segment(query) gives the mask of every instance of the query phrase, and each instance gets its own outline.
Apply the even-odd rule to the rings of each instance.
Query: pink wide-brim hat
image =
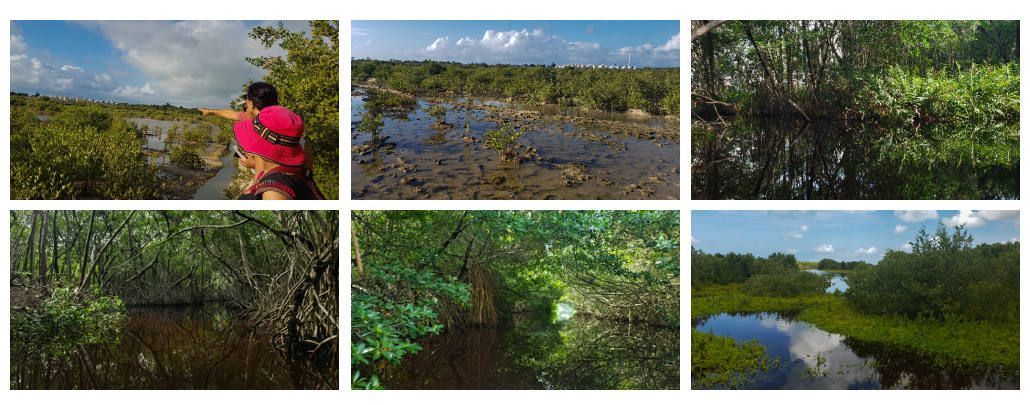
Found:
[[[234,125],[234,132],[237,143],[245,152],[258,155],[280,164],[294,166],[302,166],[305,162],[305,154],[300,142],[303,136],[304,127],[302,118],[288,109],[280,106],[271,106],[260,110],[258,116],[253,120],[239,120]]]

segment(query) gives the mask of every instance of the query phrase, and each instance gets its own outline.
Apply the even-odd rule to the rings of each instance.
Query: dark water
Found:
[[[679,169],[678,122],[657,118],[635,118],[627,114],[616,115],[571,111],[545,106],[514,106],[520,109],[541,112],[540,118],[514,120],[527,131],[518,141],[521,145],[534,148],[540,159],[527,160],[516,166],[500,160],[495,152],[482,145],[483,134],[498,127],[497,120],[511,117],[491,117],[486,110],[456,108],[451,104],[443,104],[448,110],[446,120],[454,128],[439,130],[432,128],[435,120],[423,110],[430,104],[420,100],[418,109],[410,113],[385,117],[381,136],[395,148],[367,153],[352,153],[352,197],[357,198],[380,199],[676,199],[679,195]],[[358,147],[371,141],[371,135],[356,131],[365,103],[361,95],[352,97],[352,146]],[[672,132],[675,139],[652,135],[659,132]],[[623,132],[628,128],[632,128],[641,137]],[[573,122],[577,118],[606,121]],[[467,142],[465,137],[475,138],[476,142]],[[616,129],[600,122],[614,123]]]
[[[338,387],[338,374],[336,370],[320,369],[305,363],[287,360],[273,348],[270,337],[259,333],[240,322],[237,316],[222,306],[202,306],[167,308],[131,308],[120,341],[107,345],[83,347],[64,358],[26,358],[13,353],[11,361],[11,389],[325,389]]]
[[[846,280],[846,277],[840,274],[833,273],[830,277],[830,285],[827,287],[826,292],[829,293],[841,292],[842,293],[846,292],[848,288],[848,284]],[[827,275],[832,273],[821,270],[815,269],[805,270],[811,272],[815,274],[822,275]]]
[[[788,316],[772,313],[743,315],[723,314],[695,321],[695,328],[699,331],[730,337],[740,342],[754,340],[766,347],[769,358],[780,358],[780,367],[770,369],[742,388],[749,389],[1019,389],[1018,375],[994,370],[949,368],[936,364],[930,359],[904,349],[869,343],[824,331],[808,323],[794,320]]]
[[[382,380],[386,389],[679,389],[679,328],[654,327],[599,320],[575,314],[565,322],[536,318],[523,318],[515,320],[512,325],[496,328],[475,328],[463,331],[452,330],[421,342],[423,351],[406,357],[399,367],[388,368]]]
[[[1004,125],[981,127],[960,127],[939,125],[918,127],[882,128],[839,121],[824,121],[807,123],[785,120],[764,120],[737,118],[727,125],[707,126],[699,123],[692,127],[692,196],[698,199],[1019,199],[1019,125]]]

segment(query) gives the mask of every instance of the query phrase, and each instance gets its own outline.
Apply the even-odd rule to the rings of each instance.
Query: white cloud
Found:
[[[113,90],[113,93],[117,96],[130,99],[138,99],[157,95],[157,92],[152,88],[151,84],[148,82],[139,87],[127,86],[120,86]]]
[[[860,248],[856,250],[856,253],[860,254],[871,255],[878,253],[879,251],[876,247],[872,246],[871,246],[867,248]]]
[[[987,223],[987,219],[978,212],[967,210],[961,210],[957,215],[949,217],[943,219],[943,223],[948,226],[957,226],[961,225],[970,228],[974,228],[982,226]]]
[[[818,246],[813,249],[817,252],[824,253],[832,253],[835,251],[834,247],[830,244],[822,244]]]
[[[701,243],[699,242],[701,241],[695,238],[691,235],[691,243],[692,245]]]
[[[903,221],[908,222],[921,222],[926,220],[939,218],[938,217],[937,211],[931,210],[920,211],[916,210],[917,211],[895,211],[895,216]]]
[[[983,210],[977,212],[981,217],[990,221],[1019,221],[1019,210]]]
[[[580,41],[570,41],[556,35],[551,35],[540,29],[503,30],[486,30],[480,38],[466,37],[454,39],[448,36],[439,37],[424,48],[423,56],[433,59],[474,63],[549,64],[609,64],[624,65],[631,54],[634,66],[677,65],[679,58],[679,33],[672,37],[664,45],[656,47],[650,44],[622,48],[617,50],[605,50],[599,43]]]
[[[909,242],[904,242],[899,247],[902,251],[911,252],[913,248],[912,244]]]
[[[266,49],[258,42],[247,37],[250,29],[243,21],[203,21],[101,21],[84,24],[97,28],[121,53],[124,61],[143,72],[149,80],[151,95],[144,91],[145,84],[138,89],[141,95],[159,96],[169,100],[191,105],[219,105],[226,104],[241,92],[242,86],[248,79],[260,79],[262,72],[245,61],[245,57],[260,56],[270,56],[283,53],[277,49]]]
[[[896,234],[900,234],[906,231],[908,227],[907,226],[902,224],[899,224],[895,226],[893,233]]]
[[[21,36],[11,33],[11,90],[51,94],[157,104],[169,103],[189,106],[225,106],[241,92],[244,82],[261,79],[264,72],[246,62],[246,57],[284,55],[283,50],[277,47],[266,49],[257,41],[249,38],[250,27],[243,21],[111,21],[79,22],[83,26],[95,30],[108,39],[124,61],[143,75],[129,77],[136,73],[92,72],[76,64],[56,61],[51,50],[41,49],[34,52]],[[290,31],[307,30],[306,23],[290,21],[285,24]]]
[[[797,254],[798,252],[799,251],[795,248],[788,248],[787,251],[787,253],[792,254]]]
[[[796,230],[794,230],[783,233],[784,237],[795,239],[800,239],[804,238],[804,234],[808,231],[809,227],[806,225],[802,225]]]

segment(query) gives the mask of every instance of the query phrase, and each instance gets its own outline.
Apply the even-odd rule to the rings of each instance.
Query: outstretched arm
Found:
[[[209,115],[213,115],[235,121],[238,120],[238,116],[239,112],[229,109],[213,109],[199,108],[198,110],[205,116]]]

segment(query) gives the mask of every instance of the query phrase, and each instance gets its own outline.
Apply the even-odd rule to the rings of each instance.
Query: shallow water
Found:
[[[697,331],[734,338],[738,343],[753,339],[766,347],[769,358],[780,358],[780,366],[763,373],[742,388],[747,389],[1019,389],[1018,376],[991,370],[961,369],[940,366],[930,359],[908,350],[864,342],[838,334],[826,332],[811,324],[795,320],[781,314],[771,313],[754,314],[722,314],[694,321]]]
[[[192,199],[205,200],[223,200],[227,199],[225,191],[231,182],[237,171],[237,168],[233,151],[234,141],[226,150],[225,154],[221,158],[222,166],[216,174],[199,188],[194,194]]]
[[[387,368],[381,382],[388,389],[679,389],[679,328],[654,327],[599,320],[575,314],[565,321],[553,321],[538,317],[519,317],[509,325],[493,328],[473,328],[461,331],[451,330],[419,342],[424,349],[418,353],[405,356],[400,366]]]
[[[517,141],[522,145],[534,148],[540,159],[529,159],[516,166],[500,160],[495,152],[482,145],[483,134],[498,127],[497,120],[512,117],[493,117],[483,109],[454,109],[452,104],[444,104],[449,110],[445,120],[454,127],[440,132],[432,127],[435,121],[422,109],[430,104],[420,100],[418,109],[403,116],[385,116],[381,137],[395,149],[352,154],[352,197],[367,199],[677,199],[679,191],[679,141],[658,136],[653,139],[646,139],[664,126],[674,126],[677,134],[679,125],[659,119],[635,120],[625,113],[624,117],[606,116],[613,123],[631,124],[645,132],[644,139],[629,134],[615,133],[597,121],[572,122],[571,117],[602,119],[564,110],[546,111],[548,106],[536,107],[543,113],[539,119],[514,120],[528,131]],[[355,129],[365,108],[361,95],[352,96],[352,144],[358,146],[369,143],[372,137]],[[476,138],[476,142],[467,142],[464,137]]]
[[[14,354],[11,361],[11,389],[294,389],[335,388],[338,383],[336,370],[319,369],[303,363],[287,360],[273,348],[270,337],[245,326],[228,308],[217,305],[183,307],[131,308],[120,341],[109,346],[101,345],[80,348],[64,358],[25,358]]]

